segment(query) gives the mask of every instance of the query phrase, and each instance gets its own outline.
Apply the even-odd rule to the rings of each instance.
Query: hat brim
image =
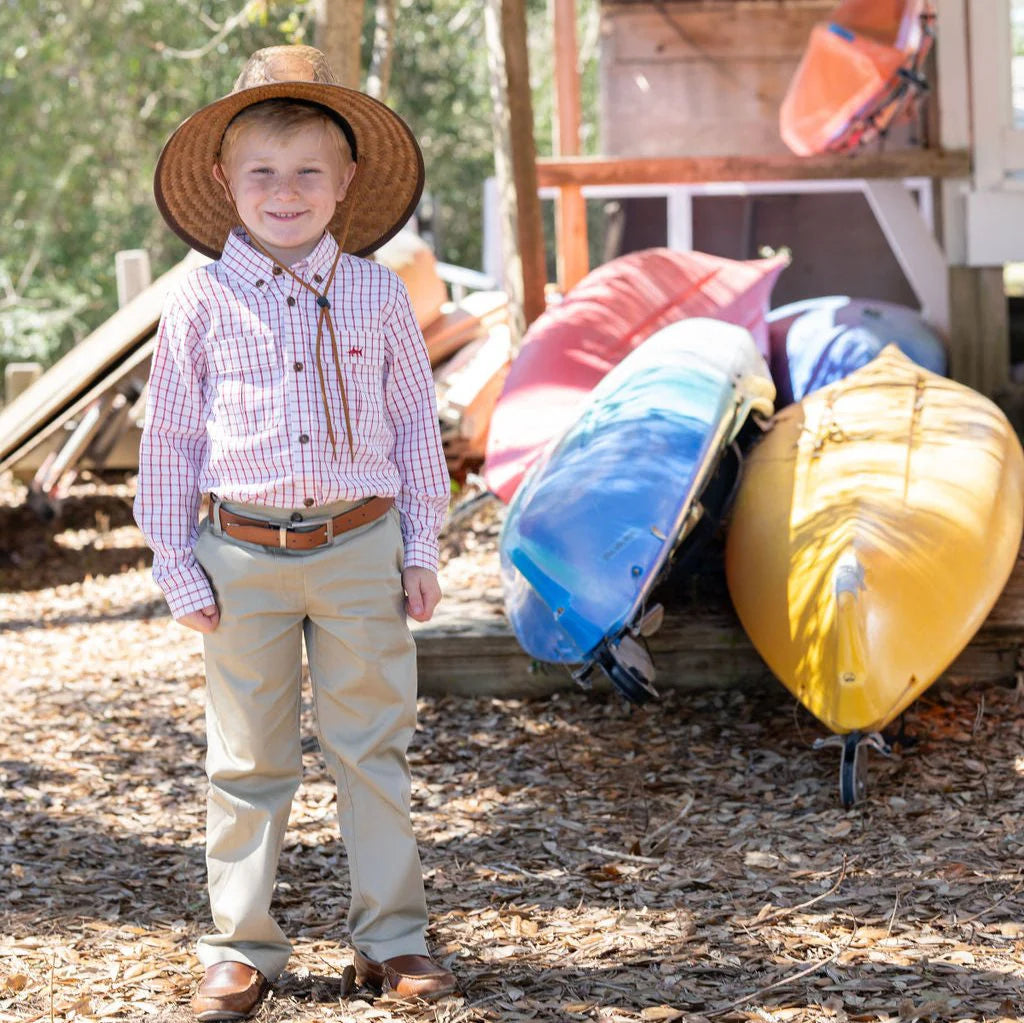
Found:
[[[226,127],[240,111],[265,100],[286,98],[317,103],[334,111],[350,124],[357,143],[358,169],[356,180],[327,227],[348,253],[366,256],[396,234],[413,214],[424,186],[424,167],[421,151],[408,125],[388,107],[363,93],[338,86],[296,80],[257,86],[230,94],[197,111],[178,127],[164,146],[156,166],[154,188],[157,205],[171,229],[196,250],[214,259],[219,257],[231,228],[239,225],[236,213],[212,174]],[[347,220],[349,226],[343,238],[338,238]]]

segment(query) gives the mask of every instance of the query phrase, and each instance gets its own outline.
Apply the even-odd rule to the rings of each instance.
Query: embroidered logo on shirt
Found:
[[[363,352],[362,347],[350,347],[348,350],[348,355],[352,357],[358,357],[362,356]]]

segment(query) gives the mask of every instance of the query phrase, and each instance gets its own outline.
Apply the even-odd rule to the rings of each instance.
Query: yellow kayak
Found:
[[[740,621],[768,666],[809,711],[835,733],[876,733],[896,718],[956,658],[986,618],[1007,581],[1019,552],[1024,521],[1024,455],[1013,429],[998,407],[977,392],[918,367],[890,344],[868,366],[784,409],[746,462],[725,548],[727,581]]]

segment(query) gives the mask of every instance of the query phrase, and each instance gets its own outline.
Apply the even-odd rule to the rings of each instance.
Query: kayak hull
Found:
[[[975,391],[920,368],[891,346],[868,365],[783,410],[748,459],[730,523],[726,547],[726,574],[731,597],[743,626],[771,670],[810,712],[835,733],[879,731],[891,722],[949,666],[982,624],[1006,583],[1018,555],[1024,512],[1024,459],[1018,439],[1000,409]]]

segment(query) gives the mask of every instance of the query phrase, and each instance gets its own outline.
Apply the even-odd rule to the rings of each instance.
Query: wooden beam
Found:
[[[936,131],[929,136],[930,144],[953,149],[969,147],[971,143],[969,54],[966,0],[936,0],[937,25],[941,25],[941,37],[937,39],[931,59],[935,69],[934,86],[928,104],[936,123]],[[967,263],[967,224],[965,196],[970,187],[969,179],[947,179],[932,182],[940,201],[938,207],[938,234],[949,266],[961,266]]]
[[[528,54],[528,39],[525,0],[502,0],[502,31],[505,49],[512,150],[512,165],[518,204],[518,238],[522,263],[524,312],[527,327],[545,311],[546,272],[543,233],[537,177],[537,162]]]
[[[633,158],[583,157],[539,160],[536,165],[540,187],[641,184],[684,184],[722,182],[926,177],[943,178],[964,178],[971,173],[970,153],[966,149],[948,150],[911,150],[812,157],[799,157],[790,155],[698,157],[645,157]]]
[[[865,182],[865,195],[896,259],[921,305],[924,318],[942,333],[948,335],[950,320],[947,263],[945,255],[907,188],[898,180],[871,179]]]
[[[995,396],[1007,385],[1009,374],[1009,336],[1008,309],[1004,289],[1002,267],[949,267],[951,324],[949,337],[950,377],[990,397]]]
[[[501,0],[501,24],[506,70],[512,170],[518,210],[518,240],[523,280],[523,310],[527,327],[544,311],[546,278],[544,245],[537,177],[537,162],[529,67],[527,22],[525,0]]]
[[[509,297],[515,345],[519,342],[522,332],[544,311],[546,276],[543,234],[538,189],[527,44],[525,0],[486,0],[484,14],[491,77],[496,169],[502,218],[504,285]]]
[[[512,697],[541,697],[560,690],[577,690],[568,666],[538,663],[522,651],[504,614],[495,604],[484,599],[462,601],[455,593],[442,602],[430,623],[410,622],[417,647],[419,690],[422,695],[458,695]],[[655,687],[660,690],[688,690],[749,684],[772,685],[771,675],[747,637],[721,586],[719,590],[703,586],[701,601],[669,608],[662,626],[648,641],[657,672]],[[1000,599],[966,648],[941,676],[942,682],[972,684],[1013,681],[1016,673],[1018,653],[1024,643],[1024,561],[1020,557]],[[607,689],[609,684],[597,682],[598,688]]]
[[[579,156],[580,94],[576,32],[575,0],[552,0],[553,31],[555,48],[556,124],[554,151],[560,157]],[[563,294],[571,289],[589,271],[589,259],[585,200],[580,187],[573,186],[560,189],[556,204],[556,242],[558,283]]]

